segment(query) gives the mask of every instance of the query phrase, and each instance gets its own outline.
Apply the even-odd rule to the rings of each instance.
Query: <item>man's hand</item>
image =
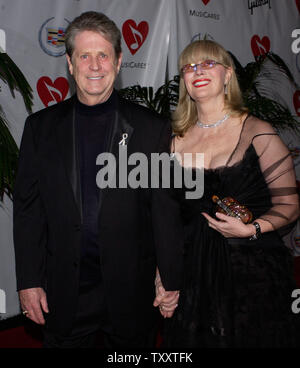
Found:
[[[157,271],[157,275],[155,281],[156,293],[156,297],[153,303],[155,307],[159,306],[160,312],[164,318],[171,318],[178,304],[179,295],[179,291],[166,291],[163,286],[160,277],[158,270]]]
[[[28,289],[24,289],[19,291],[19,297],[22,311],[26,316],[36,323],[41,325],[45,325],[45,320],[42,312],[49,313],[46,295],[45,291],[41,288],[30,288]]]
[[[165,291],[165,289],[161,286],[158,291],[156,295],[156,297],[153,304],[155,307],[159,306],[160,312],[164,318],[171,318],[178,304],[179,295],[179,291]]]

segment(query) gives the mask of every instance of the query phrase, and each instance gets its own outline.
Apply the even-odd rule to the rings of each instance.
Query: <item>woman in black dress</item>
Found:
[[[241,95],[231,58],[224,48],[213,41],[204,40],[194,42],[186,47],[180,57],[179,64],[181,72],[179,103],[174,115],[173,127],[174,133],[172,148],[184,170],[189,170],[183,158],[185,153],[204,153],[204,195],[198,199],[186,199],[185,190],[180,191],[179,200],[181,204],[185,229],[185,276],[177,307],[172,318],[167,320],[164,347],[291,347],[297,345],[297,333],[300,315],[292,312],[292,291],[297,288],[294,281],[292,257],[276,231],[296,220],[299,215],[299,202],[292,159],[288,150],[270,124],[248,114],[242,103]],[[220,198],[231,197],[249,209],[253,215],[252,223],[245,224],[240,219],[218,212],[212,198],[215,194]],[[162,315],[169,316],[175,305],[171,303],[162,303],[160,307]],[[196,167],[195,160],[188,165],[194,170],[202,168]]]

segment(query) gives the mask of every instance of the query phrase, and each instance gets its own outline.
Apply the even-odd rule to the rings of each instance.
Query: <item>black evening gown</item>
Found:
[[[246,238],[226,238],[213,229],[208,227],[207,221],[201,213],[205,212],[214,217],[216,209],[212,199],[213,194],[222,198],[230,195],[253,211],[254,219],[259,218],[271,222],[274,228],[280,228],[285,221],[297,200],[293,179],[292,161],[286,148],[270,126],[249,116],[244,122],[239,141],[234,151],[224,166],[204,170],[204,195],[198,199],[186,199],[184,189],[179,194],[185,229],[185,242],[184,257],[185,267],[183,287],[180,293],[179,304],[173,317],[165,322],[164,346],[172,348],[241,347],[290,347],[299,346],[300,314],[294,314],[291,308],[293,300],[291,296],[293,290],[297,288],[294,278],[292,256],[276,231],[264,233],[259,240],[251,241]]]

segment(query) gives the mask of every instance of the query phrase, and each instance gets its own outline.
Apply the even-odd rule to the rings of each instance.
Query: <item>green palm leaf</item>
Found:
[[[11,198],[12,198],[17,166],[19,150],[10,132],[8,123],[3,110],[0,105],[0,201],[3,201],[4,194],[6,194]],[[28,113],[32,113],[33,97],[32,90],[25,77],[21,71],[8,55],[5,53],[0,53],[0,78],[4,83],[8,85],[10,91],[13,97],[15,97],[15,90],[19,91],[23,97],[24,103]]]
[[[12,199],[12,195],[15,179],[16,170],[18,158],[18,148],[9,130],[8,125],[3,112],[0,107],[0,200],[3,201],[3,197],[5,193]]]
[[[171,110],[177,105],[178,101],[178,96],[179,76],[175,76],[173,80],[169,81],[157,89],[154,95],[153,87],[142,87],[138,85],[130,86],[119,90],[119,94],[123,97],[133,102],[143,105],[169,119],[171,115]]]
[[[293,131],[299,133],[300,124],[297,120],[296,116],[292,114],[288,107],[278,94],[275,87],[270,88],[270,82],[274,86],[282,81],[282,77],[286,78],[288,82],[295,88],[299,88],[289,69],[282,59],[276,54],[270,52],[265,55],[258,56],[255,61],[249,63],[243,68],[234,55],[230,53],[235,65],[235,69],[239,82],[245,104],[248,108],[251,114],[263,120],[270,122],[275,129],[280,130],[288,129]]]
[[[15,97],[14,90],[18,90],[21,94],[24,100],[25,105],[28,112],[30,113],[32,112],[33,98],[32,90],[26,79],[23,74],[17,66],[12,60],[6,53],[0,53],[0,77],[4,83],[8,84],[8,86],[13,97]]]

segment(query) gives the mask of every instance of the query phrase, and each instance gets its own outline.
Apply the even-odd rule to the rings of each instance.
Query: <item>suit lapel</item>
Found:
[[[59,149],[63,160],[66,172],[67,177],[73,193],[74,199],[76,203],[82,223],[82,208],[81,193],[80,178],[79,161],[77,140],[76,136],[75,115],[75,98],[71,98],[69,106],[65,109],[65,114],[59,118],[59,122],[57,128],[57,137]]]

